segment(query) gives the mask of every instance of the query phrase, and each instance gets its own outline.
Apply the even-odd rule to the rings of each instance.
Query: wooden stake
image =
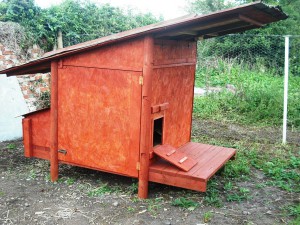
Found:
[[[58,163],[58,62],[56,61],[52,61],[51,64],[51,98],[50,119],[50,167],[51,181],[55,182],[58,178],[58,172],[59,168]]]
[[[152,80],[153,64],[153,56],[154,40],[152,36],[146,36],[144,40],[144,58],[143,75],[142,98],[141,121],[141,127],[140,150],[140,161],[139,180],[138,193],[138,197],[144,199],[148,197],[148,192],[149,170],[149,156],[150,148],[152,147],[151,140],[151,107]]]
[[[58,30],[57,43],[57,48],[59,49],[63,48],[63,42],[62,31],[60,30]]]

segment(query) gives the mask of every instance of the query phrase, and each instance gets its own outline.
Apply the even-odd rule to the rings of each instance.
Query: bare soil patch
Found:
[[[195,192],[173,187],[150,183],[149,200],[137,200],[136,195],[136,184],[137,180],[129,178],[67,165],[60,165],[60,180],[56,183],[50,183],[49,178],[49,163],[43,160],[35,159],[28,159],[23,156],[23,145],[21,140],[0,143],[0,224],[70,224],[74,225],[85,224],[134,224],[138,225],[147,224],[205,224],[257,224],[286,224],[291,218],[283,214],[282,207],[300,201],[299,194],[288,192],[273,186],[259,186],[267,179],[261,171],[251,168],[250,179],[234,181],[237,187],[249,189],[248,198],[241,201],[228,202],[225,198],[227,192],[224,188],[225,183],[222,174],[217,174],[213,180],[220,193],[221,207],[205,203],[206,194]],[[250,128],[241,126],[221,124],[210,121],[195,121],[193,135],[195,137],[204,135],[216,138],[226,138],[234,141],[244,139],[251,141],[265,141],[271,143],[275,143],[277,139],[275,135],[277,131],[267,129],[259,131],[255,128]],[[182,197],[196,202],[198,206],[190,209],[173,206],[174,199]],[[295,135],[290,139],[294,144],[299,144],[299,134]]]

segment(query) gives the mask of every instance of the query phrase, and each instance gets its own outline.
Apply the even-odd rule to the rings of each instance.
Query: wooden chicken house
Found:
[[[136,178],[139,180],[138,193],[139,198],[147,198],[149,181],[205,192],[207,181],[236,153],[234,149],[191,142],[191,131],[197,46],[197,41],[227,34],[245,31],[288,18],[279,8],[268,6],[260,2],[253,3],[205,15],[191,15],[127,31],[46,53],[40,58],[22,65],[13,67],[0,72],[9,76],[51,72],[51,108],[23,115],[23,132],[25,156],[50,160],[51,180],[55,181],[58,177],[59,164],[68,164]]]

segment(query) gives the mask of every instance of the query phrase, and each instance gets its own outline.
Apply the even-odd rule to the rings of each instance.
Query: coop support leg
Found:
[[[58,172],[59,168],[58,161],[58,62],[56,61],[52,61],[51,64],[51,98],[50,119],[50,169],[51,181],[55,182],[58,178]]]
[[[141,121],[141,128],[140,151],[140,161],[139,180],[138,193],[138,197],[144,199],[148,197],[148,192],[149,170],[149,151],[151,147],[151,135],[150,131],[151,123],[151,102],[152,82],[153,60],[153,55],[154,41],[152,36],[146,36],[144,40],[144,56],[143,75],[142,98]]]

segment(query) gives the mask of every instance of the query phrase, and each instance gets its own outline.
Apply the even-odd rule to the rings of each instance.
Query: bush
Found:
[[[228,91],[224,91],[217,93],[212,93],[200,98],[196,98],[194,102],[194,111],[195,115],[201,118],[210,118],[220,120],[229,120],[249,124],[282,125],[283,103],[283,77],[276,74],[276,71],[266,70],[258,66],[254,68],[242,63],[238,64],[231,61],[221,60],[217,60],[216,63],[201,68],[197,71],[196,80],[196,85],[201,86],[224,86],[228,84],[234,85],[236,89],[234,93]],[[288,116],[288,126],[300,128],[300,112],[299,97],[300,77],[291,75],[289,81]]]

